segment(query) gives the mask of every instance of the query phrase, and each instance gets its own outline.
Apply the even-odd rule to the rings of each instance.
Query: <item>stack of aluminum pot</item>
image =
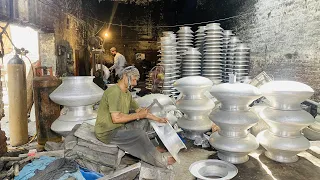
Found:
[[[185,53],[188,49],[193,47],[193,40],[194,36],[193,35],[193,30],[192,32],[191,27],[185,26],[181,27],[179,27],[179,30],[177,32],[177,43],[178,43],[177,47],[179,58],[180,59],[182,60]]]
[[[177,55],[175,35],[172,33],[167,32],[163,34],[167,35],[166,36],[160,38],[160,53],[161,59],[160,57],[161,62],[160,64],[164,67],[165,71],[164,78],[164,83],[162,89],[162,93],[166,95],[175,96],[177,96],[177,92],[175,89],[174,90],[172,85],[179,76],[180,72],[180,63],[178,62]]]
[[[206,91],[210,90],[213,84],[211,80],[204,77],[198,76],[188,76],[190,77],[185,77],[178,80],[173,84],[183,95],[181,99],[176,102],[176,107],[186,115],[181,118],[177,122],[179,127],[183,129],[187,138],[193,140],[197,138],[201,138],[203,133],[207,132],[207,131],[211,130],[212,123],[208,117],[208,115],[214,106],[213,101],[207,98],[204,94]]]
[[[170,54],[174,54],[177,55],[178,51],[177,50],[177,39],[176,34],[172,31],[164,31],[163,34],[164,37],[170,37],[172,44],[172,53]],[[181,77],[182,72],[181,71],[181,59],[177,58],[180,56],[176,56],[176,62],[174,67],[173,68],[176,73],[176,74],[175,78],[173,82],[174,82],[180,77]],[[177,98],[179,93],[173,86],[172,89],[175,90],[171,92],[172,97]]]
[[[195,47],[198,48],[199,52],[202,54],[204,53],[203,49],[204,51],[205,34],[206,36],[205,31],[205,27],[207,26],[199,26],[197,31],[196,32],[195,43]]]
[[[242,43],[238,43],[235,49],[234,56],[234,61],[232,69],[234,73],[236,73],[237,82],[243,79],[244,77],[248,77],[249,73],[250,52],[250,49],[246,44]]]
[[[221,106],[219,110],[213,111],[210,115],[210,119],[220,127],[220,131],[213,133],[210,138],[209,142],[214,148],[218,150],[218,157],[222,160],[235,164],[245,163],[249,159],[248,154],[253,151],[259,147],[258,143],[253,135],[249,133],[248,129],[257,123],[259,119],[251,110],[250,112],[249,104],[261,96],[259,89],[253,86],[248,84],[238,83],[226,83],[213,86],[210,92],[217,100],[221,102]]]
[[[213,81],[214,84],[219,84],[222,80],[222,71],[223,49],[223,29],[221,28],[219,23],[212,23],[207,25],[206,24],[205,32],[204,55],[204,57],[202,65],[202,76],[206,77]]]
[[[201,74],[201,54],[198,50],[197,48],[188,48],[188,49],[185,53],[185,54],[182,59],[182,77],[191,76],[200,76]]]
[[[234,34],[232,32],[232,30],[224,30],[223,43],[223,75],[222,73],[223,82],[229,82],[229,74],[233,72],[228,69],[229,68],[231,68],[233,63],[233,60],[229,60],[232,59],[229,57],[233,55],[231,55],[229,50],[230,48],[230,40],[232,36],[234,36]]]
[[[68,134],[76,124],[81,124],[84,122],[86,122],[94,125],[97,115],[92,106],[97,102],[101,100],[104,91],[98,86],[93,82],[93,76],[75,76],[71,77],[66,77],[62,78],[62,84],[52,92],[49,96],[52,101],[65,107],[61,111],[61,115],[51,124],[51,129],[57,133],[63,136],[67,136]]]
[[[234,74],[235,72],[233,70],[233,66],[236,60],[235,59],[236,54],[235,54],[237,46],[241,41],[240,40],[237,36],[232,36],[230,39],[230,43],[229,41],[227,48],[229,48],[225,51],[227,52],[226,56],[226,60],[228,63],[225,68],[224,70],[224,74],[228,74],[229,75],[230,73]],[[236,79],[239,80],[239,78]]]
[[[266,150],[265,155],[269,158],[275,161],[285,163],[294,162],[298,160],[297,154],[308,149],[310,145],[309,141],[301,134],[301,130],[314,122],[315,120],[312,115],[302,109],[300,105],[303,101],[312,96],[314,92],[312,88],[305,84],[293,81],[274,81],[265,84],[260,87],[263,94],[270,102],[270,107],[266,108],[260,112],[260,117],[263,118],[270,128],[259,133],[257,136],[259,142]]]

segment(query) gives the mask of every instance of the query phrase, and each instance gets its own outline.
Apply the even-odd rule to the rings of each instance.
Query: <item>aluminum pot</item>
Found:
[[[258,88],[248,84],[236,83],[233,84],[229,83],[223,83],[225,84],[214,85],[210,91],[210,93],[222,103],[221,110],[233,111],[242,110],[248,110],[249,106],[254,100],[258,99],[262,95]]]
[[[260,90],[251,85],[245,84],[235,83],[233,84],[227,83],[213,86],[210,92],[212,96],[216,97],[221,103],[221,107],[210,114],[210,119],[220,127],[220,131],[212,134],[209,141],[214,148],[218,150],[218,157],[223,160],[235,164],[245,163],[249,159],[248,154],[259,147],[258,143],[253,135],[249,133],[248,129],[250,128],[258,122],[259,118],[256,114],[250,111],[249,104],[253,101],[261,96]]]
[[[306,127],[310,124],[314,122],[314,119],[312,115],[307,112],[303,110],[295,111],[285,111],[269,108],[266,108],[260,112],[260,117],[265,120],[265,122],[270,126],[269,130],[275,135],[276,135],[284,137],[290,137],[301,136],[301,130]]]
[[[212,112],[209,117],[213,120],[216,125],[220,127],[221,130],[219,132],[220,135],[231,138],[233,137],[238,138],[243,138],[247,136],[249,132],[248,129],[250,128],[257,123],[259,119],[253,112],[249,111],[226,111],[218,110]]]
[[[262,146],[267,150],[265,153],[266,156],[271,159],[278,162],[287,163],[295,162],[299,159],[298,158],[297,154],[308,149],[310,145],[309,141],[304,137],[303,136],[291,137],[290,138],[286,137],[276,136],[273,134],[268,130],[264,130],[257,135],[257,139]]]
[[[175,88],[186,96],[185,99],[202,99],[203,97],[203,93],[207,91],[212,87],[213,83],[207,78],[200,76],[190,76],[192,77],[188,77],[182,78],[176,81],[173,85]]]
[[[266,150],[265,155],[272,160],[284,163],[296,162],[298,159],[297,153],[308,149],[310,145],[309,141],[301,134],[301,130],[314,122],[314,118],[300,107],[300,103],[313,94],[313,89],[307,85],[298,82],[290,81],[274,81],[265,84],[260,87],[265,97],[269,100],[272,107],[266,108],[260,112],[260,117],[264,119],[268,124],[270,128],[259,133],[257,136],[259,142]]]
[[[211,130],[212,123],[208,117],[210,112],[215,105],[212,100],[208,99],[205,95],[205,92],[209,90],[213,84],[212,81],[204,77],[198,76],[188,76],[178,80],[174,83],[174,87],[182,93],[182,96],[176,104],[178,109],[182,111],[185,115],[182,118],[178,119],[178,124],[184,131],[187,138],[194,140],[198,137],[202,136],[203,133]]]
[[[213,101],[209,99],[205,98],[203,99],[188,100],[180,99],[177,103],[177,108],[182,111],[185,115],[181,118],[178,121],[178,126],[185,130],[189,134],[188,138],[193,140],[198,136],[199,136],[205,132],[211,130],[212,124],[208,116],[212,109],[215,105]]]
[[[74,76],[72,77],[63,77],[62,80],[62,84],[50,94],[50,99],[56,103],[61,105],[68,106],[81,106],[90,105],[100,101],[103,94],[103,90],[93,82],[94,77],[92,76]]]
[[[164,106],[170,105],[174,105],[174,103],[173,99],[166,95],[162,94],[150,94],[142,97],[137,98],[136,101],[141,107],[147,107],[151,104],[153,103],[154,99],[157,99],[160,104]],[[158,107],[158,106],[156,103],[151,109],[151,110]]]
[[[272,107],[276,109],[287,110],[301,110],[300,103],[307,99],[313,95],[314,91],[311,87],[305,84],[299,82],[291,81],[273,81],[265,84],[260,87],[260,89],[263,94],[270,102]]]
[[[218,157],[222,160],[235,164],[240,164],[245,162],[249,160],[248,154],[259,147],[259,144],[256,139],[252,134],[248,134],[245,138],[231,138],[227,139],[226,137],[222,136],[217,132],[216,132],[211,135],[211,136],[209,140],[210,144],[216,149],[218,150]]]
[[[142,97],[136,98],[136,102],[138,103],[140,107],[147,107],[153,103],[154,99],[156,99],[163,107],[163,109],[156,104],[155,104],[149,109],[152,114],[159,116],[166,117],[170,123],[172,125],[176,124],[178,118],[176,115],[176,111],[177,109],[174,103],[173,99],[166,95],[160,94],[150,94]]]
[[[93,104],[101,100],[104,91],[93,82],[93,76],[75,76],[73,77],[66,77],[62,78],[62,84],[49,95],[51,100],[56,103],[64,106],[64,109],[60,112],[60,116],[51,124],[51,129],[61,135],[64,136],[68,135],[68,134],[76,124],[81,124],[84,122],[86,122],[94,125],[97,114],[93,109]]]
[[[194,163],[190,165],[189,170],[191,174],[199,180],[229,180],[236,176],[238,172],[238,171],[237,167],[230,163],[219,160],[211,159],[207,159],[209,160],[203,160],[195,162]]]

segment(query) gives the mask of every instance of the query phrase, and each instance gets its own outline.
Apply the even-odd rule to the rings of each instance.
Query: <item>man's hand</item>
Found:
[[[137,112],[137,113],[140,119],[147,118],[148,114],[149,114],[149,110],[147,108],[143,108],[141,109]]]
[[[158,117],[156,121],[160,123],[167,123],[168,121],[168,119],[166,118],[162,118]]]
[[[147,118],[155,121],[161,123],[166,123],[169,121],[167,120],[169,119],[165,118],[158,117],[150,113],[147,115]]]

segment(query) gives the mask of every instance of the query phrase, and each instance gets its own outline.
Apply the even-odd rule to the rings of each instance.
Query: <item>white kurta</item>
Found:
[[[121,54],[117,52],[114,58],[114,64],[110,69],[112,70],[113,69],[115,70],[115,74],[118,75],[119,75],[122,70],[126,64],[126,60],[124,56]]]

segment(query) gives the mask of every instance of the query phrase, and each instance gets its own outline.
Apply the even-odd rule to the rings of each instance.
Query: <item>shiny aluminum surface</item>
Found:
[[[182,77],[190,76],[192,72],[192,75],[201,75],[201,54],[198,50],[197,48],[188,48],[188,49],[185,53],[185,54],[182,58]],[[186,60],[188,61],[185,61]]]
[[[181,64],[178,59],[179,57],[179,50],[177,50],[177,43],[178,45],[176,34],[175,34],[171,31],[166,31],[164,32],[163,33],[164,37],[160,37],[160,51],[159,49],[160,54],[157,56],[161,56],[160,63],[165,69],[164,82],[168,82],[169,81],[174,82],[177,78],[181,76],[181,73],[180,68]],[[171,90],[172,86],[172,82],[171,84],[166,83],[165,88],[162,88],[162,93],[166,95],[175,96],[174,92],[176,92],[175,90]],[[166,47],[169,46],[170,48]]]
[[[214,67],[218,69],[222,70],[222,66],[221,65],[217,65],[217,63],[222,63],[222,59],[223,53],[222,54],[223,48],[223,29],[221,28],[219,23],[211,23],[206,25],[205,32],[205,36],[203,49],[204,55],[203,61],[208,65],[202,65],[201,70],[202,68],[202,76],[206,77],[216,82],[220,80],[221,83],[222,71],[216,71],[213,73],[207,73],[208,69]],[[221,55],[221,59],[219,56],[216,55]]]
[[[271,106],[277,109],[286,110],[299,110],[301,109],[300,104],[302,102],[313,95],[314,91],[311,87],[302,83],[293,81],[272,81],[261,86],[260,88],[264,96],[271,102]]]
[[[259,89],[251,85],[238,83],[231,84],[229,83],[223,83],[225,84],[214,85],[210,91],[211,95],[215,97],[221,103],[221,107],[210,114],[210,119],[220,127],[220,131],[212,134],[209,141],[214,148],[218,150],[218,157],[223,160],[235,164],[245,163],[249,159],[248,154],[259,147],[258,143],[253,135],[249,133],[248,129],[255,125],[259,120],[255,113],[250,111],[249,104],[261,96]]]
[[[198,48],[199,51],[202,55],[203,53],[204,44],[205,36],[205,30],[206,26],[199,26],[195,36],[196,36],[195,47]]]
[[[312,115],[305,111],[301,109],[302,110],[292,111],[285,111],[274,109],[270,107],[266,108],[260,112],[260,117],[270,126],[269,131],[270,131],[275,135],[277,135],[283,137],[292,137],[301,136],[301,130],[314,122],[314,119]]]
[[[311,96],[313,93],[313,89],[307,85],[298,82],[290,81],[272,81],[261,86],[260,88],[264,96],[269,100],[271,107],[265,109],[260,112],[260,116],[270,127],[270,128],[259,133],[257,136],[259,142],[266,150],[265,155],[272,160],[284,163],[296,162],[298,159],[297,153],[308,149],[310,145],[309,141],[301,134],[301,130],[314,122],[316,120],[312,116],[300,107],[300,103]]]
[[[208,160],[203,160],[195,162],[194,163],[190,165],[189,170],[191,174],[195,177],[200,180],[229,180],[236,176],[238,172],[238,170],[236,166],[227,162],[219,160],[210,159]]]
[[[64,77],[62,80],[62,84],[50,94],[50,99],[56,103],[65,106],[61,111],[59,118],[54,121],[51,126],[51,129],[59,134],[64,135],[68,134],[76,124],[81,124],[84,122],[88,122],[94,124],[97,115],[93,108],[93,104],[101,100],[104,91],[93,82],[93,76],[76,76],[72,77]]]
[[[170,153],[179,164],[180,160],[178,156],[178,152],[182,149],[187,147],[185,145],[172,127],[171,125],[175,124],[177,120],[177,117],[171,112],[176,110],[176,108],[173,104],[173,102],[171,98],[165,95],[161,94],[151,94],[141,97],[137,98],[136,100],[140,107],[147,107],[149,108],[151,113],[157,116],[162,117],[166,117],[170,123],[158,123],[154,121],[150,120],[149,121],[155,131],[163,143]],[[155,99],[160,103],[153,103]],[[149,105],[154,104],[151,106]]]
[[[217,98],[222,104],[221,110],[230,110],[228,111],[237,110],[248,110],[248,105],[254,101],[254,100],[259,98],[262,95],[259,89],[251,85],[247,84],[237,83],[233,84],[229,83],[225,83],[219,85],[213,86],[211,90],[210,91],[211,95]]]
[[[268,130],[264,130],[257,135],[257,139],[262,146],[266,149],[265,155],[269,158],[275,161],[283,163],[288,163],[295,162],[299,159],[298,158],[297,154],[308,149],[310,145],[309,141],[303,136],[293,137],[286,137],[276,136],[273,134]]]
[[[153,128],[161,140],[170,153],[177,162],[180,163],[180,158],[179,160],[178,154],[180,150],[185,148],[186,150],[186,146],[185,145],[177,134],[176,132],[169,123],[167,123],[164,125],[158,126],[158,124],[153,121],[150,120],[150,122]]]
[[[96,102],[100,101],[101,98],[103,94],[103,90],[94,83],[93,82],[93,76],[74,76],[72,77],[63,77],[62,80],[62,84],[50,94],[50,99],[56,103],[61,105],[68,106],[81,106],[93,104]]]
[[[185,114],[182,118],[178,119],[178,124],[185,132],[186,137],[193,140],[197,137],[202,136],[203,133],[208,131],[211,129],[212,123],[208,117],[208,115],[212,109],[216,105],[203,94],[210,89],[212,85],[212,81],[204,77],[198,76],[188,76],[190,77],[185,77],[178,80],[174,83],[174,87],[178,90],[183,94],[181,99],[179,99],[176,103],[177,108]]]
[[[181,27],[179,27],[179,29],[177,32],[178,39],[177,40],[178,43],[177,48],[179,56],[179,59],[181,59],[181,66],[183,63],[185,58],[191,58],[191,60],[197,59],[201,60],[201,53],[199,53],[193,54],[190,50],[189,48],[193,48],[193,39],[194,37],[193,32],[191,29],[191,27],[185,26]],[[185,75],[185,73],[181,73],[181,75],[179,78]],[[188,50],[189,49],[189,53],[187,56],[186,53]],[[183,70],[183,67],[182,68]]]

